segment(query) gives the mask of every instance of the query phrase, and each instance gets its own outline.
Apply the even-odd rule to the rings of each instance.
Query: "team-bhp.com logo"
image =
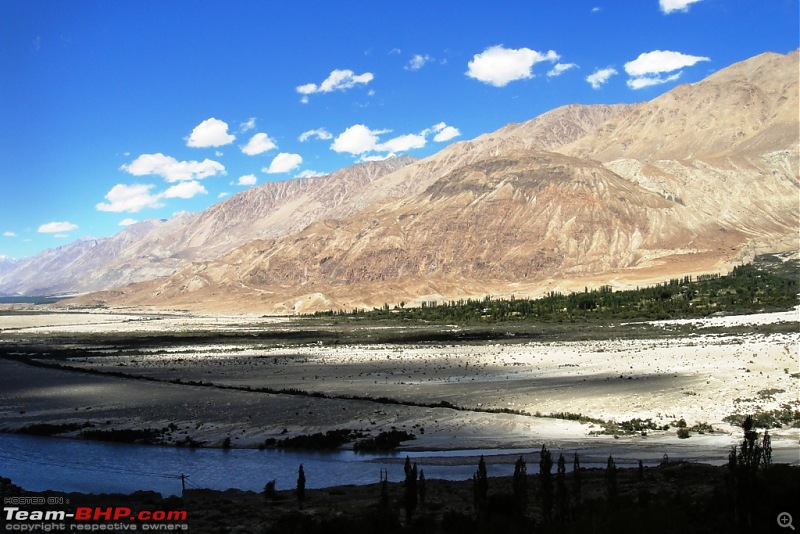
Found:
[[[187,520],[188,515],[186,510],[145,510],[135,511],[127,507],[78,507],[72,512],[61,510],[26,510],[19,507],[5,505],[4,509],[5,531],[34,532],[69,531],[166,531],[188,530]]]

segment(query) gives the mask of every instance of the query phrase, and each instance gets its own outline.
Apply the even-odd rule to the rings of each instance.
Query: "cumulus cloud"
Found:
[[[438,142],[445,142],[461,135],[460,131],[455,127],[446,125],[444,122],[434,125],[432,129],[436,134],[433,139],[433,141]]]
[[[611,76],[616,75],[617,71],[611,67],[601,69],[596,69],[595,72],[585,78],[586,81],[591,84],[594,89],[600,89],[602,85],[608,82]]]
[[[302,158],[299,154],[283,153],[279,153],[273,160],[268,168],[261,170],[269,174],[284,173],[291,171],[302,163]]]
[[[318,177],[325,176],[328,174],[321,172],[319,172],[311,170],[305,170],[294,176],[297,178],[313,178]]]
[[[681,76],[681,71],[668,76],[661,76],[662,73],[669,73],[683,68],[692,66],[699,62],[711,60],[707,57],[688,55],[673,51],[654,50],[654,51],[640,54],[637,59],[627,62],[624,67],[627,74],[631,77],[627,83],[630,88],[635,89],[666,83],[677,80]]]
[[[574,63],[557,63],[547,74],[548,77],[556,77],[573,68],[576,68],[578,65]]]
[[[6,231],[2,234],[6,237],[16,237],[17,234],[11,231]]]
[[[175,198],[188,199],[192,198],[198,194],[207,194],[207,190],[197,181],[185,181],[170,187],[162,194],[164,198]]]
[[[273,140],[265,133],[257,133],[251,137],[251,138],[245,146],[241,148],[242,152],[248,155],[255,155],[263,153],[278,147]]]
[[[180,161],[160,153],[146,154],[141,155],[129,165],[121,165],[121,169],[135,176],[156,175],[161,176],[168,182],[195,180],[219,174],[225,174],[225,167],[218,162],[208,159],[201,162],[195,161]]]
[[[308,95],[319,93],[326,93],[334,91],[343,91],[359,85],[365,85],[374,79],[374,75],[369,72],[357,75],[352,70],[346,69],[334,69],[325,80],[318,85],[314,83],[310,83],[302,85],[296,87],[296,91],[304,96],[301,101],[308,103]]]
[[[415,71],[421,69],[426,64],[434,60],[429,55],[425,55],[415,54],[409,62],[404,68],[406,70],[410,70]]]
[[[160,202],[161,195],[154,195],[149,192],[154,186],[150,184],[136,184],[132,185],[120,184],[116,184],[105,196],[108,203],[101,202],[96,205],[96,210],[116,213],[125,212],[135,213],[146,207],[153,208],[163,207],[163,203]]]
[[[678,79],[681,76],[682,72],[677,73],[666,77],[658,76],[659,75],[642,76],[628,79],[627,82],[628,87],[635,90],[644,88],[649,86],[658,85],[674,81]]]
[[[304,142],[312,138],[316,138],[322,140],[328,140],[333,138],[332,134],[323,128],[317,128],[319,129],[305,131],[298,138],[300,142]]]
[[[228,124],[222,121],[212,117],[202,122],[197,126],[193,130],[187,139],[187,146],[201,148],[223,146],[231,143],[235,140],[235,136],[228,133]]]
[[[421,134],[406,134],[395,137],[383,143],[381,143],[375,146],[375,150],[383,152],[388,152],[392,153],[399,152],[404,152],[413,149],[425,147],[427,141],[425,136]]]
[[[45,224],[41,225],[38,229],[38,233],[53,233],[55,234],[73,231],[78,228],[78,225],[71,223],[67,221],[61,222],[52,222]]]
[[[126,227],[137,223],[140,222],[136,219],[130,218],[126,218],[122,220],[117,224],[120,226]]]
[[[390,153],[388,154],[384,154],[362,155],[357,161],[358,163],[367,162],[383,161],[391,157],[395,157],[395,154]]]
[[[406,134],[396,136],[382,143],[379,136],[392,131],[390,130],[373,130],[362,124],[353,125],[337,136],[332,144],[331,149],[337,152],[363,156],[358,161],[370,161],[381,160],[398,152],[404,152],[414,149],[423,148],[427,143],[428,138],[432,133],[434,142],[444,142],[461,135],[458,129],[441,122],[429,128],[425,129],[418,133]],[[368,154],[372,152],[388,153],[383,155]]]
[[[679,52],[655,50],[655,51],[640,54],[638,58],[625,64],[625,72],[632,76],[638,76],[668,72],[691,66],[702,61],[710,61],[710,58],[706,57],[686,55]]]
[[[331,149],[337,152],[344,152],[356,155],[375,150],[378,143],[378,135],[386,132],[389,130],[372,130],[362,124],[357,124],[348,128],[334,139]]]
[[[255,129],[256,125],[256,120],[253,116],[246,121],[240,124],[240,126],[239,131],[243,133],[251,130]]]
[[[501,44],[486,49],[483,53],[474,55],[473,60],[468,63],[467,76],[497,87],[502,87],[515,80],[533,78],[532,68],[537,63],[545,61],[556,62],[560,57],[553,49],[544,54],[527,48],[513,49],[506,49]]]
[[[659,0],[660,10],[665,14],[669,14],[675,12],[688,12],[689,6],[694,3],[701,1],[702,0]]]
[[[251,186],[257,183],[257,177],[252,174],[244,175],[239,177],[237,185],[246,186]]]

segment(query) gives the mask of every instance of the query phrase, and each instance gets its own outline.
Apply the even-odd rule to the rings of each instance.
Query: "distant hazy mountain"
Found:
[[[0,275],[12,269],[16,266],[18,262],[14,259],[4,256],[0,256]]]
[[[548,289],[605,283],[636,284],[682,274],[724,270],[758,251],[797,249],[799,183],[798,178],[798,52],[785,55],[766,53],[718,72],[699,83],[682,85],[652,101],[629,106],[564,106],[525,123],[510,125],[470,141],[453,144],[436,154],[373,180],[361,191],[357,209],[334,218],[321,216],[306,228],[284,236],[249,242],[214,260],[192,263],[169,277],[87,297],[83,302],[152,305],[184,308],[283,311],[360,306],[490,294],[536,294]]]
[[[367,205],[366,194],[370,200],[381,197],[381,191],[371,191],[369,187],[373,181],[414,161],[411,157],[395,157],[383,161],[364,163],[338,171],[326,176],[267,183],[247,190],[221,202],[200,213],[182,214],[168,221],[150,220],[132,225],[112,237],[101,239],[82,239],[61,247],[46,250],[32,257],[22,260],[7,270],[0,270],[0,294],[17,295],[43,295],[79,293],[106,289],[172,274],[191,261],[212,259],[254,239],[279,237],[300,230],[317,219],[344,217]]]

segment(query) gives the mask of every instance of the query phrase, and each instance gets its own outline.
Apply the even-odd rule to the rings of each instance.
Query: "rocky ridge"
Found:
[[[796,247],[798,200],[798,55],[796,51],[786,55],[766,53],[723,70],[698,83],[682,85],[649,102],[627,106],[567,106],[466,142],[455,143],[435,155],[379,177],[362,190],[359,208],[339,217],[320,217],[300,231],[271,239],[252,241],[215,260],[193,263],[170,277],[92,296],[84,302],[286,312],[494,294],[537,294],[550,289],[606,283],[622,286],[691,273],[723,271],[754,253]]]

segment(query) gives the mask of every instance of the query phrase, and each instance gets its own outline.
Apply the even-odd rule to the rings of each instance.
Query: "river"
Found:
[[[180,475],[187,475],[187,488],[262,490],[268,481],[275,480],[277,489],[291,489],[295,487],[299,464],[303,464],[308,488],[319,488],[340,485],[364,485],[378,482],[382,468],[388,471],[390,481],[398,482],[404,480],[403,461],[407,455],[418,462],[427,479],[467,480],[475,473],[479,456],[487,457],[488,476],[507,476],[513,474],[513,462],[521,453],[526,456],[528,474],[538,473],[538,448],[400,452],[394,453],[356,453],[350,450],[322,452],[268,449],[197,449],[148,445],[122,444],[0,433],[0,476],[9,478],[16,484],[30,491],[52,490],[87,493],[129,493],[139,490],[153,490],[166,495],[181,494]],[[663,441],[578,444],[573,448],[552,451],[554,459],[563,451],[571,472],[573,452],[578,451],[583,468],[604,467],[610,453],[619,467],[634,467],[641,458],[646,466],[658,465],[666,452],[671,460],[683,460],[721,465],[727,461],[728,445],[693,438],[673,443]],[[793,439],[773,440],[773,462],[800,464],[799,448]]]
[[[478,466],[472,461],[476,455],[498,453],[512,454],[529,453],[533,450],[420,452],[367,454],[344,450],[324,452],[241,449],[197,449],[108,443],[0,433],[0,474],[27,490],[42,491],[49,489],[68,492],[97,493],[128,493],[138,490],[155,490],[165,495],[179,494],[181,489],[180,474],[188,475],[187,488],[262,490],[266,482],[275,479],[277,489],[295,488],[298,466],[303,463],[308,489],[348,484],[362,485],[379,482],[381,469],[388,470],[390,481],[400,481],[404,478],[402,461],[406,455],[417,458],[434,455],[438,457],[468,457],[470,464],[455,461],[456,465],[427,465],[423,467],[427,478],[461,480],[470,478]],[[488,465],[489,476],[511,475],[513,464]]]

